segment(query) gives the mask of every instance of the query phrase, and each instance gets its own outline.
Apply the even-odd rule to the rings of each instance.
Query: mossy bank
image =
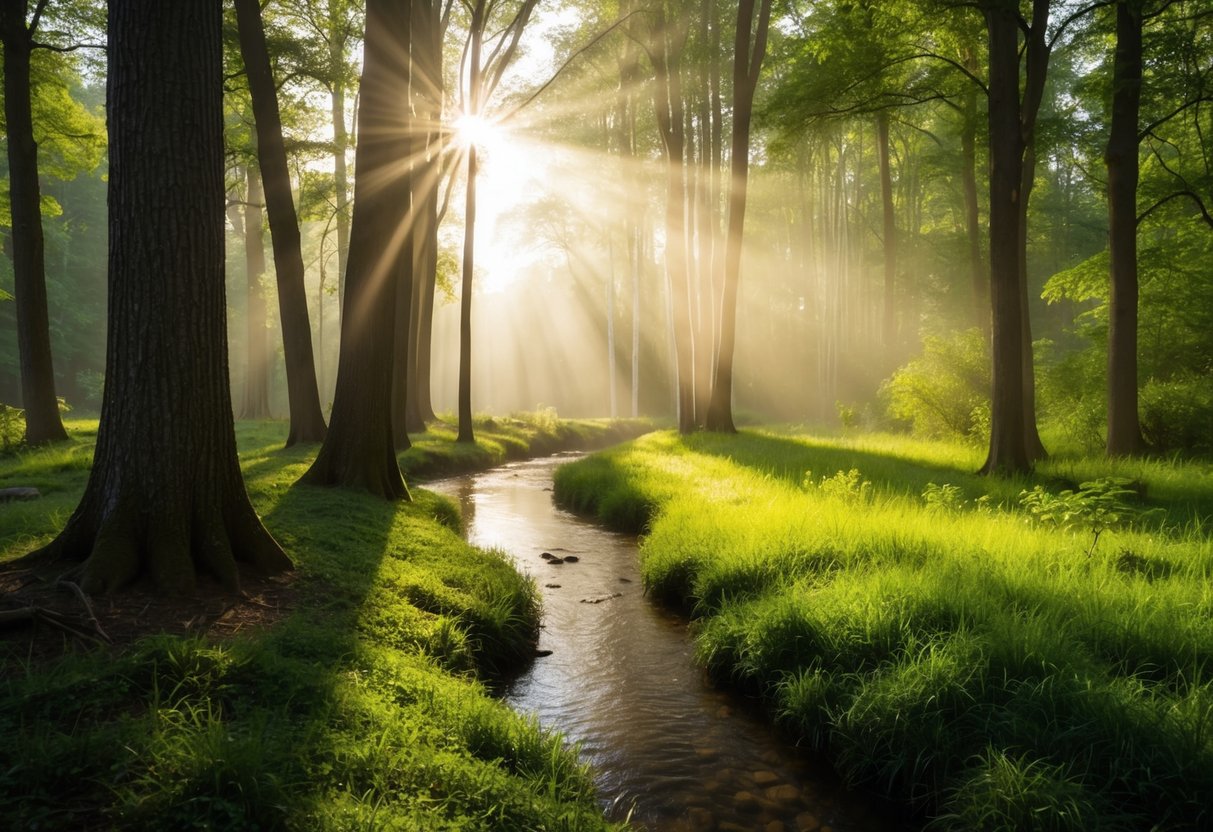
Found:
[[[21,635],[2,642],[3,680],[0,684],[0,811],[11,828],[598,830],[606,828],[587,773],[563,742],[490,697],[483,681],[523,664],[531,658],[540,615],[535,588],[499,554],[470,548],[458,535],[459,519],[452,502],[416,487],[411,503],[389,504],[354,492],[295,485],[317,448],[281,449],[286,427],[279,422],[238,425],[241,460],[250,494],[265,523],[296,561],[295,608],[274,626],[227,639],[153,634],[117,649],[88,649],[66,642],[64,658],[26,660]],[[10,560],[47,540],[60,528],[84,488],[96,424],[73,421],[71,442],[0,458],[0,484],[39,487],[42,499],[0,507],[0,560]],[[426,472],[461,469],[498,460],[496,441],[546,451],[561,442],[605,441],[623,428],[602,423],[539,425],[520,422],[484,432],[478,451],[455,447],[437,431],[404,456],[405,468],[424,449]]]
[[[1213,545],[1208,537],[1213,503],[1213,468],[1207,464],[1064,458],[1042,465],[1033,481],[975,477],[981,458],[977,449],[884,436],[826,439],[783,431],[748,431],[736,436],[654,434],[559,469],[556,498],[619,529],[643,531],[642,570],[648,591],[694,615],[698,658],[716,677],[761,695],[774,719],[799,740],[827,750],[848,780],[906,801],[933,830],[1188,830],[1213,828]],[[1104,514],[1081,483],[1103,478],[1124,486]],[[1075,516],[1039,509],[1058,500],[1082,503]]]

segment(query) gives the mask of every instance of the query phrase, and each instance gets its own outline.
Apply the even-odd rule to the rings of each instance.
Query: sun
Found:
[[[457,142],[463,147],[474,146],[481,150],[491,151],[495,148],[500,147],[504,141],[504,131],[498,124],[480,115],[472,114],[463,114],[456,119],[453,125]]]

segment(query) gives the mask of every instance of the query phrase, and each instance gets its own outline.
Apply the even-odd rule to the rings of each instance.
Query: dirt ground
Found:
[[[294,607],[296,573],[267,577],[250,572],[241,575],[241,591],[238,595],[210,580],[201,577],[194,597],[170,597],[156,592],[150,587],[136,585],[113,595],[86,597],[75,583],[59,577],[63,570],[0,565],[0,672],[14,663],[25,664],[50,660],[71,651],[96,647],[118,651],[137,639],[150,634],[203,634],[218,640],[268,627],[280,620]]]

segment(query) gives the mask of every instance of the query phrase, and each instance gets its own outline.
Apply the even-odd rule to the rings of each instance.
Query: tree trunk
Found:
[[[247,193],[244,211],[246,270],[246,370],[244,382],[243,410],[240,418],[255,420],[271,418],[268,399],[268,359],[266,337],[267,307],[263,283],[265,264],[261,203],[263,196],[260,177],[254,165],[247,168]]]
[[[670,43],[671,33],[666,31],[664,19],[659,19],[654,26],[658,41],[653,56],[655,66],[654,105],[666,159],[665,256],[675,364],[676,404],[679,431],[684,434],[692,433],[696,428],[695,416],[693,342],[685,242],[685,176],[682,96],[680,70],[676,57],[685,43],[685,31],[673,33],[674,43]]]
[[[412,368],[409,360],[413,358],[414,312],[414,245],[410,201],[406,195],[404,206],[407,216],[403,218],[405,228],[394,279],[397,283],[394,323],[394,352],[392,380],[392,421],[395,446],[397,451],[407,450],[411,444],[408,436],[409,414],[409,391]],[[397,139],[401,146],[401,159],[411,158],[411,138],[407,135]],[[412,175],[405,171],[406,187],[410,196],[412,191]]]
[[[887,354],[891,355],[896,346],[897,336],[896,301],[896,275],[897,251],[896,226],[889,155],[889,122],[887,110],[882,110],[877,115],[877,150],[881,192],[883,224],[884,278],[883,339]]]
[[[64,530],[43,554],[84,561],[82,585],[86,592],[114,590],[146,574],[162,593],[188,593],[194,588],[196,572],[209,573],[231,589],[238,586],[238,561],[268,572],[289,569],[291,563],[259,521],[246,494],[237,461],[228,375],[224,273],[224,177],[221,5],[211,0],[110,0],[108,25],[109,225],[109,293],[105,391],[93,467],[82,500]]]
[[[12,232],[11,247],[14,276],[14,291],[22,398],[26,424],[25,441],[31,445],[67,439],[59,413],[51,349],[45,273],[45,256],[38,171],[38,151],[33,132],[30,78],[32,35],[26,24],[27,1],[7,0],[0,7],[0,39],[4,47],[4,92]]]
[[[336,212],[339,320],[343,311],[342,305],[349,245],[349,215],[347,153],[349,141],[345,118],[345,38],[337,33],[344,31],[344,22],[340,16],[343,10],[340,4],[330,1],[329,8],[330,41],[329,46],[330,70],[332,74],[332,84],[330,98],[333,138],[334,184],[336,195]]]
[[[413,4],[414,19],[413,46],[413,87],[421,119],[426,128],[425,140],[426,154],[414,184],[414,191],[420,203],[415,215],[415,255],[420,271],[417,277],[418,322],[412,369],[415,382],[411,387],[415,404],[410,409],[418,421],[409,428],[424,432],[426,422],[436,420],[431,397],[431,358],[433,315],[437,285],[439,188],[442,175],[442,137],[438,129],[441,123],[444,88],[442,73],[442,46],[443,24],[435,0],[422,0]]]
[[[712,431],[735,432],[731,409],[732,391],[732,374],[738,289],[746,203],[750,146],[750,127],[754,94],[765,51],[772,0],[762,0],[756,27],[754,23],[755,0],[739,0],[734,55],[734,98],[731,151],[731,177],[729,185],[729,212],[726,242],[725,279],[721,303],[720,346],[706,427]],[[751,29],[754,33],[751,47]]]
[[[1022,341],[1023,335],[1019,259],[1021,255],[1018,231],[1020,213],[1018,202],[1024,148],[1019,117],[1018,15],[1015,10],[996,3],[985,7],[989,46],[990,237],[993,379],[990,447],[983,473],[1021,473],[1030,469],[1024,426]]]
[[[1142,13],[1139,3],[1127,0],[1116,3],[1116,41],[1113,70],[1111,127],[1105,155],[1108,178],[1110,273],[1110,311],[1108,341],[1108,425],[1106,450],[1109,456],[1140,454],[1145,448],[1138,415],[1138,372],[1137,349],[1138,285],[1136,199],[1139,174],[1139,116],[1142,87]]]
[[[301,482],[359,488],[389,500],[409,497],[395,454],[391,403],[397,266],[407,229],[403,223],[408,197],[407,182],[400,174],[400,137],[412,129],[412,117],[401,104],[407,97],[409,74],[408,48],[410,31],[409,0],[368,0],[360,101],[359,134],[356,148],[353,215],[337,378],[330,429],[314,463]]]
[[[976,142],[978,123],[977,96],[978,91],[974,83],[966,86],[962,113],[961,148],[961,174],[971,287],[975,316],[975,325],[986,333],[990,332],[990,308],[988,278],[983,267],[980,237],[980,224],[976,168]],[[970,51],[966,51],[965,67],[974,72],[977,68],[977,61]]]
[[[476,204],[477,150],[474,143],[469,143],[467,149],[467,175],[461,294],[459,375],[458,380],[458,425],[457,442],[474,444],[473,417],[471,399],[471,313],[474,263]],[[468,58],[470,68],[468,85],[470,102],[469,115],[480,115],[481,55],[486,0],[477,0],[472,16],[470,34],[471,40]]]
[[[325,439],[325,426],[319,399],[305,289],[299,227],[293,199],[279,112],[275,82],[272,74],[258,0],[235,0],[240,44],[249,84],[256,128],[258,159],[263,181],[275,263],[290,412],[290,429],[286,444],[288,448],[298,442],[316,442]]]

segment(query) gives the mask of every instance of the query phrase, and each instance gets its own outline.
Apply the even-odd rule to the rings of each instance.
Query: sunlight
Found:
[[[503,128],[492,120],[476,114],[461,114],[453,124],[457,142],[462,147],[475,146],[480,150],[484,150],[490,152],[501,147],[505,142],[505,132]]]

